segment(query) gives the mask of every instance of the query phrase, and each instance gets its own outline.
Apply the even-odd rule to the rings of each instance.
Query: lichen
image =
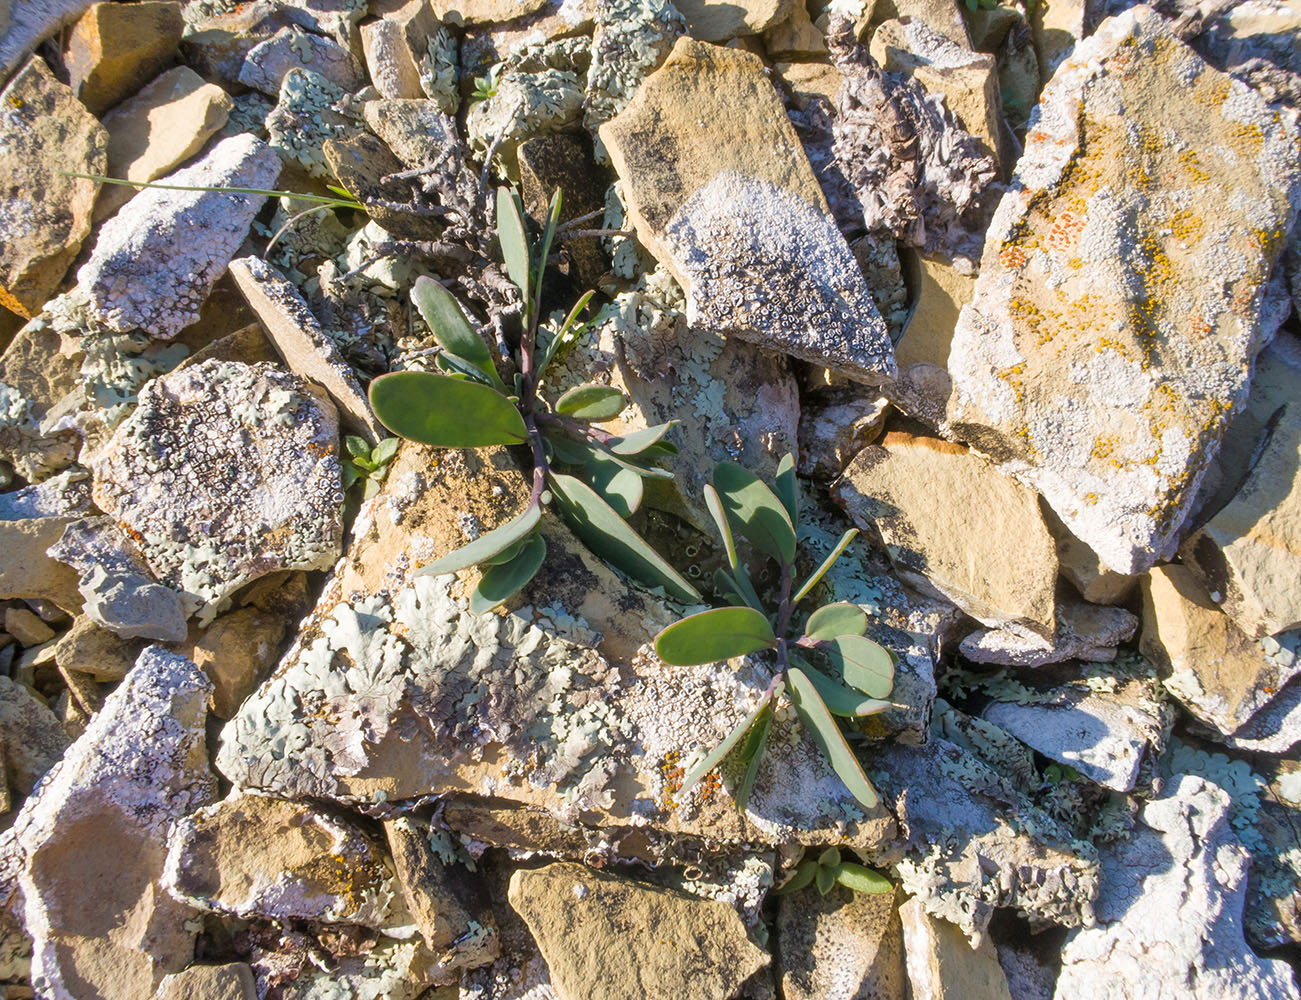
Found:
[[[515,152],[520,144],[530,137],[564,130],[577,122],[582,110],[583,93],[579,76],[573,71],[550,68],[536,72],[506,72],[498,83],[495,95],[473,106],[467,115],[466,128],[471,146],[478,153],[485,154],[494,141],[501,140],[497,151],[498,163],[506,177],[518,178],[518,167]]]
[[[347,93],[320,74],[295,66],[286,74],[281,83],[277,107],[265,118],[270,145],[288,162],[298,165],[312,177],[332,182],[333,177],[324,156],[323,147],[326,140],[345,138],[359,127],[353,118],[342,111],[347,105]]]
[[[445,114],[455,115],[459,107],[460,99],[458,83],[459,77],[459,58],[456,38],[445,25],[441,24],[428,38],[426,51],[419,62],[420,85],[426,96],[433,100]]]

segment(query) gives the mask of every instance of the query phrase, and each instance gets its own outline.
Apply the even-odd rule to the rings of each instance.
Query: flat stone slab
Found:
[[[1232,415],[1244,401],[1269,276],[1296,215],[1301,183],[1297,129],[1248,86],[1214,69],[1177,39],[1149,7],[1137,7],[1109,20],[1062,64],[1044,94],[1012,182],[991,223],[974,299],[961,313],[948,361],[955,391],[948,408],[948,432],[978,448],[1044,496],[1069,529],[1118,572],[1135,573],[1172,554],[1181,522]]]
[[[1096,662],[1110,662],[1116,658],[1116,646],[1132,637],[1138,625],[1138,619],[1125,609],[1074,601],[1063,600],[1057,604],[1057,627],[1051,640],[1023,636],[1002,630],[977,630],[963,639],[959,648],[963,657],[973,662],[1010,666],[1037,667],[1078,659]]]

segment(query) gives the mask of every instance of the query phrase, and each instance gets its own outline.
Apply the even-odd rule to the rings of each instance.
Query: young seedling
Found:
[[[796,606],[811,592],[857,534],[857,528],[846,532],[823,563],[797,589],[794,584],[799,499],[793,459],[787,454],[778,467],[774,490],[736,463],[719,463],[705,492],[706,504],[718,528],[730,570],[717,570],[715,588],[734,604],[694,614],[663,629],[654,642],[661,660],[674,665],[703,664],[770,650],[778,667],[759,704],[683,778],[683,793],[734,753],[744,770],[734,794],[738,809],[745,810],[778,702],[787,697],[799,718],[848,790],[867,808],[879,800],[833,717],[860,718],[890,709],[894,664],[892,653],[864,636],[869,622],[858,606],[839,602],[820,607],[810,614],[800,635],[791,633]],[[779,566],[778,602],[775,611],[767,612],[738,553],[733,530],[761,554]],[[821,670],[804,657],[813,654],[825,666]]]
[[[388,437],[371,448],[365,439],[354,435],[348,435],[344,442],[347,454],[342,463],[343,485],[346,490],[358,483],[362,483],[362,500],[368,500],[377,494],[387,474],[389,464],[396,455],[401,438]]]
[[[510,387],[503,381],[489,348],[448,290],[430,278],[417,279],[411,296],[441,349],[435,360],[443,374],[409,371],[381,375],[370,384],[369,398],[377,418],[394,433],[417,442],[442,447],[525,446],[531,457],[531,493],[525,510],[514,519],[422,568],[421,573],[442,574],[481,564],[487,568],[469,603],[473,612],[490,611],[523,588],[543,564],[547,545],[538,530],[544,507],[550,503],[591,550],[625,573],[682,601],[699,602],[699,592],[640,538],[625,520],[641,503],[643,478],[668,478],[671,474],[651,463],[677,449],[663,439],[673,421],[618,437],[592,425],[617,417],[627,402],[615,387],[588,383],[567,391],[550,408],[539,392],[547,367],[564,341],[570,337],[593,293],[582,296],[557,330],[541,325],[542,281],[562,206],[559,190],[552,198],[545,227],[536,243],[530,244],[520,196],[505,187],[497,191],[498,235],[506,273],[520,295],[522,332],[514,356],[516,372]]]
[[[842,860],[841,851],[834,846],[821,852],[817,858],[806,858],[801,861],[790,878],[774,892],[779,895],[793,893],[814,883],[822,895],[827,895],[835,885],[839,884],[854,891],[877,894],[893,892],[894,885],[881,874],[854,861]]]

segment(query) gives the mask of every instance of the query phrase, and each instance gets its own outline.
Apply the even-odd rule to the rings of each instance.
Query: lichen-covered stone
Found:
[[[621,112],[634,95],[642,81],[662,64],[669,54],[677,38],[686,32],[686,21],[670,0],[602,0],[597,6],[591,53],[591,60],[586,83],[583,125],[595,136],[599,126]]]
[[[155,646],[144,650],[133,669],[19,813],[12,833],[21,858],[18,876],[25,926],[33,941],[32,982],[39,995],[54,1000],[110,1000],[117,997],[149,997],[164,974],[179,972],[192,961],[196,926],[191,921],[196,911],[169,898],[160,882],[169,830],[179,817],[212,801],[215,785],[207,764],[204,729],[209,682],[191,662]]]
[[[1141,6],[1110,20],[1065,62],[1045,92],[1014,181],[992,220],[974,300],[962,312],[949,357],[955,392],[948,411],[949,430],[991,456],[1007,471],[1041,492],[1063,522],[1114,570],[1135,573],[1170,555],[1187,508],[1230,417],[1244,398],[1252,358],[1261,345],[1255,327],[1269,276],[1301,199],[1296,128],[1245,85],[1214,70],[1178,40],[1148,8]]]
[[[1294,998],[1298,995],[1291,969],[1282,960],[1257,958],[1244,941],[1241,916],[1246,889],[1247,859],[1228,821],[1230,797],[1217,786],[1193,776],[1177,774],[1160,797],[1145,804],[1133,836],[1102,847],[1101,880],[1096,908],[1097,926],[1073,930],[1064,946],[1056,1000],[1132,1000],[1158,996],[1172,1000],[1197,1000],[1211,996],[1233,1000],[1264,997]]]
[[[548,68],[535,72],[508,72],[498,83],[495,96],[471,106],[466,119],[466,132],[472,148],[483,154],[498,139],[498,155],[508,176],[518,177],[515,150],[529,137],[568,129],[577,123],[582,112],[583,89],[578,75],[571,70]]]
[[[458,105],[456,45],[452,35],[436,16],[428,0],[412,0],[396,11],[361,27],[361,43],[374,86],[385,99],[434,99],[444,113],[455,114]]]
[[[1222,735],[1216,738],[1226,745],[1236,749],[1277,754],[1286,753],[1301,740],[1301,680],[1294,680],[1281,690],[1270,702],[1230,735]]]
[[[857,893],[836,885],[826,896],[810,888],[781,898],[777,913],[775,951],[781,982],[781,996],[787,1000],[905,1000],[905,980],[902,928],[895,907],[895,893]]]
[[[985,938],[975,948],[954,924],[928,913],[921,898],[913,898],[904,903],[900,909],[910,991],[913,1000],[1014,1000],[993,943]]]
[[[253,217],[265,201],[264,196],[155,188],[139,192],[120,213],[103,225],[89,261],[77,271],[80,284],[90,296],[93,316],[113,331],[128,332],[138,327],[156,338],[170,339],[199,318],[200,308],[247,233]],[[222,140],[199,162],[167,176],[168,185],[267,188],[274,186],[281,163],[266,144],[248,135]]]
[[[344,137],[357,131],[357,123],[339,110],[348,93],[314,70],[293,67],[283,76],[276,106],[266,118],[270,146],[288,163],[297,164],[311,176],[328,182],[332,180],[324,158],[323,145],[326,140]]]
[[[12,681],[8,677],[0,676],[0,763],[0,781],[7,781],[21,796],[30,794],[38,782],[63,755],[70,741],[54,713],[25,687]]]
[[[130,532],[156,576],[202,609],[201,620],[209,621],[230,593],[262,575],[281,569],[317,569],[329,567],[340,551],[342,494],[337,447],[338,424],[332,403],[297,376],[271,367],[213,360],[161,377],[144,388],[139,405],[92,462],[95,502]]]
[[[10,0],[2,9],[4,14],[0,16],[0,81],[7,79],[22,63],[39,43],[75,20],[91,5],[89,0]]]
[[[35,483],[10,492],[0,493],[0,522],[30,519],[84,516],[90,512],[90,482],[86,470],[76,467],[39,483]]]
[[[622,1000],[631,994],[651,998],[690,997],[694,1000],[729,1000],[745,980],[769,962],[768,956],[748,939],[744,925],[732,907],[570,863],[559,863],[533,870],[518,870],[510,879],[509,904],[525,919],[546,961],[557,1000]]]
[[[998,630],[978,630],[964,638],[959,648],[963,656],[972,662],[1029,667],[1036,667],[1077,659],[1108,663],[1116,658],[1116,646],[1132,637],[1138,625],[1138,619],[1126,610],[1076,601],[1060,601],[1057,606],[1056,629],[1051,641]]]
[[[101,184],[94,180],[60,175],[59,170],[102,175],[105,169],[108,134],[77,100],[69,88],[57,80],[40,57],[32,57],[0,93],[0,175],[5,179],[0,195],[0,306],[30,319],[57,288],[90,230],[92,206]]]
[[[137,3],[126,4],[111,2],[94,3],[75,23],[68,35],[63,56],[73,92],[93,114],[99,115],[139,89],[169,65],[175,56],[184,25],[180,4],[171,0],[145,0]]]
[[[859,381],[877,384],[894,376],[890,340],[850,250],[830,217],[826,201],[760,60],[749,53],[712,46],[684,36],[620,114],[600,127],[599,134],[619,174],[633,224],[642,243],[672,272],[687,293],[687,320],[832,369]]]
[[[719,0],[676,0],[675,5],[686,19],[689,34],[695,38],[710,42],[724,42],[735,37],[759,34],[786,21],[799,0],[743,0],[737,4]]]
[[[273,97],[278,97],[284,77],[293,68],[307,69],[319,74],[344,91],[354,92],[366,83],[365,71],[354,55],[339,43],[305,31],[295,25],[283,29],[270,38],[260,42],[249,51],[239,72],[238,82]]]
[[[181,972],[166,976],[160,984],[153,1000],[256,1000],[257,996],[254,980],[249,966],[243,963],[232,963],[223,965],[195,965]]]

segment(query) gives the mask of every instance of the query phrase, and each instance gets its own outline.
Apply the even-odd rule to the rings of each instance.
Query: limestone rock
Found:
[[[1301,628],[1301,599],[1294,584],[1301,571],[1301,405],[1288,405],[1278,416],[1262,453],[1246,482],[1231,501],[1183,544],[1181,558],[1198,576],[1229,617],[1249,636],[1260,637]]]
[[[941,256],[930,254],[915,254],[918,276],[916,300],[895,350],[896,360],[902,370],[916,363],[927,363],[943,368],[947,366],[950,346],[960,311],[973,297],[975,275],[963,274]]]
[[[0,82],[8,79],[39,43],[79,17],[90,5],[89,0],[9,0],[0,9]]]
[[[928,914],[920,898],[909,899],[900,908],[909,982],[914,1000],[1013,1000],[993,943],[986,938],[974,949],[957,926]]]
[[[52,409],[81,384],[80,363],[61,352],[62,337],[39,317],[19,329],[0,359],[0,454],[18,473],[31,482],[42,481],[65,469],[75,461],[80,443],[75,433],[42,429]]]
[[[762,33],[788,20],[798,0],[745,0],[741,3],[729,3],[718,0],[682,0],[674,3],[686,19],[690,36],[707,42],[724,42],[735,37]]]
[[[260,42],[249,51],[239,72],[239,82],[273,97],[278,97],[283,79],[292,67],[310,69],[347,92],[354,92],[366,84],[365,70],[349,50],[333,40],[309,33],[294,25],[282,29],[270,38]]]
[[[429,216],[406,210],[404,206],[412,201],[412,190],[409,182],[387,178],[403,169],[402,163],[380,139],[363,130],[353,135],[327,139],[322,145],[322,152],[330,174],[363,204],[372,221],[367,225],[380,227],[379,239],[390,237],[398,239],[435,240],[442,232],[445,224]]]
[[[203,631],[191,647],[187,642],[185,653],[208,675],[214,686],[210,707],[216,717],[224,720],[233,718],[246,697],[252,694],[277,661],[288,626],[284,617],[252,607],[243,607],[220,616]]]
[[[17,640],[20,645],[27,647],[38,645],[47,642],[55,636],[55,631],[28,608],[11,607],[4,610],[3,623],[4,631]]]
[[[546,68],[534,72],[508,71],[500,78],[494,96],[471,106],[466,118],[466,131],[471,147],[477,152],[485,152],[496,142],[504,173],[513,180],[519,176],[515,155],[518,146],[529,138],[549,133],[571,131],[582,115],[584,90],[578,74],[570,69]]]
[[[487,24],[507,23],[536,12],[545,6],[547,0],[434,0],[434,11],[440,20],[456,26],[468,26]]]
[[[1198,577],[1187,567],[1173,564],[1153,568],[1143,582],[1144,622],[1141,647],[1145,655],[1164,670],[1166,687],[1192,714],[1222,734],[1236,733],[1274,698],[1292,678],[1301,674],[1301,630],[1253,640],[1214,604]]]
[[[190,3],[184,9],[187,25],[186,33],[181,43],[181,52],[185,63],[206,78],[227,86],[238,86],[238,77],[248,53],[254,47],[294,22],[290,14],[293,8],[265,0],[255,0],[232,8],[224,6],[213,8]]]
[[[126,640],[103,627],[87,614],[77,615],[70,627],[60,638],[55,648],[55,659],[61,671],[86,675],[96,681],[111,682],[122,680],[146,643],[142,640]]]
[[[178,821],[169,843],[163,881],[172,896],[199,909],[245,918],[300,919],[332,923],[356,923],[375,928],[391,924],[398,891],[381,848],[355,825],[305,804],[292,803],[255,794],[237,792]]]
[[[815,99],[821,98],[833,106],[842,81],[842,76],[834,66],[817,62],[778,62],[775,67],[777,74],[791,92],[794,105],[799,111],[805,111]]]
[[[17,880],[24,902],[24,923],[34,942],[32,982],[39,994],[52,1000],[109,1000],[120,997],[150,997],[163,975],[182,970],[194,956],[194,910],[169,898],[160,882],[168,835],[175,820],[212,800],[215,786],[208,768],[204,736],[205,705],[210,685],[192,662],[150,646],[66,755],[22,808],[14,827],[15,842],[22,858]]]
[[[375,418],[355,373],[343,358],[336,343],[326,335],[302,296],[274,267],[257,256],[238,258],[230,264],[230,274],[260,321],[266,333],[291,370],[324,389],[337,406],[343,423],[350,432],[360,434],[375,442],[389,435]]]
[[[77,573],[48,555],[47,550],[58,542],[72,518],[36,518],[0,521],[0,551],[5,552],[0,564],[0,599],[19,598],[39,598],[49,600],[68,611],[79,611],[83,600],[78,590]]]
[[[895,894],[859,894],[838,886],[825,896],[810,889],[781,898],[777,914],[776,947],[781,978],[781,996],[788,1000],[904,1000],[906,991],[901,924],[895,908]]]
[[[859,527],[876,526],[897,571],[908,585],[946,598],[983,623],[1027,636],[1052,637],[1055,626],[1056,547],[1039,511],[1038,497],[964,448],[935,439],[891,431],[880,443],[860,451],[832,491]],[[936,502],[936,497],[949,498],[942,508]]]
[[[191,69],[181,66],[166,72],[104,116],[103,123],[109,134],[107,168],[108,176],[142,182],[155,180],[194,156],[226,122],[233,105],[231,97],[217,85],[207,83]],[[130,199],[135,192],[131,187],[106,184],[96,205],[96,217],[105,218]]]
[[[0,522],[30,519],[84,516],[90,512],[89,479],[84,469],[77,468],[69,470],[43,482],[33,484],[11,492],[0,493]]]
[[[955,392],[948,411],[950,433],[976,446],[1044,496],[1068,528],[1116,572],[1136,573],[1170,554],[1200,478],[1245,390],[1266,282],[1301,199],[1301,167],[1293,157],[1298,133],[1247,86],[1212,69],[1178,40],[1147,7],[1139,7],[1111,19],[1079,47],[1043,93],[1037,126],[1029,133],[1011,193],[1003,197],[991,225],[974,299],[962,312],[949,357]],[[1153,138],[1169,134],[1206,137],[1180,145]]]
[[[1102,847],[1102,880],[1096,908],[1097,926],[1073,930],[1065,944],[1055,998],[1062,1000],[1118,1000],[1156,996],[1177,1000],[1191,1000],[1213,996],[1233,1000],[1263,997],[1294,998],[1298,995],[1292,972],[1284,961],[1257,958],[1242,937],[1242,909],[1246,890],[1247,858],[1228,822],[1230,797],[1221,789],[1197,777],[1182,775],[1169,782],[1164,793],[1141,808],[1140,824],[1130,837]]]
[[[54,713],[25,687],[12,681],[8,677],[0,676],[0,759],[3,763],[1,770],[10,784],[21,796],[30,794],[38,782],[62,757],[70,741]]]
[[[421,79],[430,71],[425,66],[431,42],[435,42],[442,27],[428,0],[413,0],[395,12],[361,27],[361,42],[372,81],[382,97],[389,99],[421,99],[434,94],[427,94]],[[454,113],[456,107],[443,107],[444,112]]]
[[[1117,644],[1132,638],[1139,620],[1127,610],[1074,601],[1062,601],[1057,604],[1057,627],[1052,640],[1032,639],[1012,633],[993,630],[977,630],[964,639],[959,647],[962,655],[971,662],[1028,667],[1036,667],[1077,659],[1099,662],[1115,660]]]
[[[569,863],[555,863],[540,869],[517,871],[510,880],[509,903],[523,917],[544,956],[558,1000],[623,1000],[631,994],[651,1000],[690,997],[694,1000],[728,1000],[750,976],[768,963],[768,956],[750,941],[736,910],[722,902],[706,900]]]
[[[64,52],[64,59],[73,91],[93,114],[99,115],[139,89],[168,66],[175,57],[184,25],[180,4],[171,0],[143,0],[132,4],[105,2],[93,3],[72,27]]]
[[[1066,0],[1057,4],[1050,10],[1046,7],[1031,11],[1030,18],[1041,78],[1046,81],[1052,77],[1064,60],[1071,56],[1075,45],[1086,35],[1087,0]]]
[[[89,261],[78,270],[79,284],[91,295],[93,315],[111,329],[126,332],[138,327],[154,337],[170,339],[199,318],[199,309],[246,235],[253,217],[265,201],[264,196],[148,188],[135,196],[122,211],[102,226]],[[201,160],[168,176],[166,182],[173,185],[272,188],[280,171],[280,161],[265,144],[249,135],[222,140]]]
[[[38,57],[32,57],[0,93],[0,174],[4,179],[0,194],[0,305],[27,318],[36,313],[59,285],[90,230],[91,211],[100,182],[59,175],[60,170],[102,175],[106,165],[107,133]]]
[[[802,401],[799,429],[799,474],[829,482],[839,477],[856,454],[879,437],[891,410],[888,400],[874,392],[845,386],[830,388],[806,395]]]
[[[954,0],[880,0],[871,10],[871,22],[875,25],[891,19],[923,23],[955,44],[970,49],[974,47],[967,20],[960,8],[960,4]]]
[[[298,165],[310,175],[328,183],[333,182],[324,158],[323,145],[328,139],[345,137],[357,131],[355,120],[340,111],[341,103],[348,97],[347,93],[320,74],[312,70],[293,67],[286,73],[281,83],[278,104],[266,118],[270,146],[288,163]]]
[[[798,1],[792,5],[790,16],[782,22],[766,30],[762,35],[766,52],[773,61],[781,61],[826,58],[827,50],[821,31],[812,23],[806,4]]]
[[[1221,735],[1216,738],[1226,745],[1236,749],[1276,754],[1286,753],[1301,740],[1301,681],[1294,681],[1281,690],[1270,702],[1230,735]]]
[[[544,226],[553,193],[558,189],[562,192],[560,221],[562,225],[572,219],[604,208],[600,195],[603,186],[596,173],[591,144],[578,136],[565,134],[551,134],[530,139],[520,145],[517,151],[524,205],[531,220],[540,228]],[[579,239],[565,239],[561,245],[561,271],[568,274],[579,289],[594,288],[611,265],[597,238],[586,237]]]
[[[223,965],[194,965],[181,972],[169,975],[162,979],[153,1000],[256,1000],[257,996],[252,970],[242,962]]]
[[[602,125],[599,132],[623,183],[631,219],[643,244],[672,271],[686,292],[688,320],[790,354],[875,385],[894,376],[889,338],[854,259],[831,219],[819,185],[760,62],[749,53],[712,46],[684,37],[618,117]]]
[[[596,137],[599,127],[623,110],[634,96],[643,80],[661,66],[671,51],[677,39],[687,32],[686,22],[682,14],[670,0],[607,0],[596,5],[591,57],[584,102],[584,127]],[[597,141],[598,156],[605,156],[598,136]]]

